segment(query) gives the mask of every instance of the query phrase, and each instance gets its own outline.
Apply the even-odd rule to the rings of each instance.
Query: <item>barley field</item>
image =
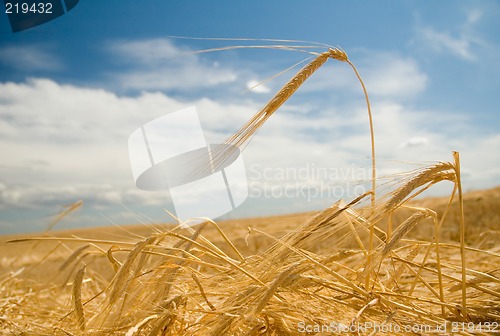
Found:
[[[403,185],[374,211],[351,204],[335,204],[321,212],[200,224],[190,231],[166,224],[102,228],[54,232],[49,235],[3,236],[0,243],[0,329],[7,335],[281,335],[352,333],[368,334],[452,334],[495,334],[500,322],[500,253],[499,242],[500,188],[464,194],[465,247],[462,252],[460,241],[460,204],[456,198],[450,205],[449,198],[425,198],[402,205],[396,202],[407,185]],[[374,250],[370,259],[368,251],[370,225],[376,221]],[[392,235],[386,233],[392,225]]]

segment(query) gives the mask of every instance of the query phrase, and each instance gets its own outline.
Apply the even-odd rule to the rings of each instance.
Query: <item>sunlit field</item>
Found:
[[[462,250],[460,241],[461,211],[458,198],[426,198],[405,203],[413,191],[407,188],[423,174],[437,173],[436,166],[416,172],[372,209],[361,200],[348,204],[337,203],[321,212],[200,224],[189,230],[166,224],[129,226],[53,232],[41,235],[3,236],[0,245],[0,327],[6,335],[276,335],[325,334],[355,330],[361,334],[406,334],[420,329],[423,335],[442,328],[444,335],[454,330],[467,334],[498,332],[500,320],[500,256],[498,223],[500,214],[500,188],[465,193],[463,201],[465,243]],[[373,252],[369,253],[370,224],[375,228]],[[436,176],[428,176],[425,180],[428,186]]]

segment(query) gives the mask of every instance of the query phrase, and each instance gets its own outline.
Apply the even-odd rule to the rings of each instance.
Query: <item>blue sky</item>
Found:
[[[84,208],[57,225],[61,228],[170,220],[162,209],[173,210],[168,193],[149,193],[136,189],[131,175],[127,149],[127,137],[141,124],[165,114],[189,106],[197,107],[207,140],[218,143],[253,115],[299,68],[294,69],[250,91],[251,83],[262,81],[307,57],[303,52],[247,49],[197,54],[196,50],[234,45],[265,43],[171,38],[170,36],[292,39],[318,42],[344,49],[364,78],[373,104],[380,176],[413,169],[415,165],[398,162],[428,163],[434,160],[451,160],[451,150],[461,151],[465,190],[494,187],[500,184],[500,117],[498,99],[500,83],[500,3],[496,1],[448,1],[430,2],[408,1],[289,1],[219,2],[166,1],[98,1],[84,0],[65,15],[46,24],[18,33],[12,33],[6,15],[0,15],[0,233],[40,231],[68,204],[83,200]],[[346,65],[329,61],[269,121],[243,152],[252,196],[231,217],[303,211],[322,208],[335,201],[337,195],[279,197],[278,191],[290,187],[306,188],[317,183],[314,172],[335,168],[347,172],[369,170],[369,140],[363,96],[352,72]],[[436,188],[435,194],[444,193],[449,189]],[[276,191],[274,196],[265,194],[265,190]],[[293,172],[307,172],[298,178]]]

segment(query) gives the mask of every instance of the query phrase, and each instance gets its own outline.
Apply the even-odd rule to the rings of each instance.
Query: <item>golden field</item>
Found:
[[[375,211],[368,206],[335,204],[326,211],[261,218],[253,218],[198,225],[189,230],[164,224],[98,228],[0,237],[0,329],[7,335],[268,335],[388,334],[450,334],[454,331],[464,334],[495,334],[500,319],[500,187],[489,190],[469,192],[464,195],[465,243],[464,255],[466,283],[462,287],[460,237],[460,209],[457,197],[448,208],[448,197],[413,200],[388,210],[387,206],[398,194],[394,192],[381,200]],[[369,249],[369,222],[376,222],[373,251]],[[436,221],[440,221],[438,245],[435,238]],[[419,217],[417,221],[401,231],[413,217]],[[462,308],[464,287],[467,307]],[[413,181],[409,179],[398,190]]]

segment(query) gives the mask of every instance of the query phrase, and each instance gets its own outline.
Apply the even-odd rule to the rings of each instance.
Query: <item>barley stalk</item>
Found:
[[[85,273],[85,266],[79,270],[76,274],[74,280],[72,293],[73,295],[73,300],[74,308],[76,316],[77,324],[81,331],[85,331],[85,321],[82,302],[81,295],[81,291],[84,273]]]
[[[118,250],[119,250],[119,247],[115,245],[112,245],[108,250],[106,254],[108,259],[112,266],[115,272],[115,273],[119,271],[120,267],[122,266],[120,262],[115,259],[113,255],[113,251]]]
[[[468,319],[467,306],[467,296],[466,271],[465,248],[465,224],[463,204],[463,196],[461,182],[460,158],[458,152],[454,151],[453,153],[454,163],[453,167],[455,171],[456,175],[456,183],[458,190],[459,205],[460,223],[460,241],[461,263],[462,271],[461,269],[462,283],[462,306],[464,317]]]
[[[208,299],[202,285],[200,281],[194,272],[193,273],[192,271],[191,276],[195,282],[199,289],[200,293],[211,310],[215,310],[215,308],[211,302]]]
[[[136,244],[134,248],[129,254],[127,258],[116,274],[113,280],[114,284],[110,292],[108,305],[111,306],[116,302],[127,286],[131,279],[131,275],[130,273],[133,265],[135,261],[142,251],[146,245],[150,242],[151,238],[150,238]]]

